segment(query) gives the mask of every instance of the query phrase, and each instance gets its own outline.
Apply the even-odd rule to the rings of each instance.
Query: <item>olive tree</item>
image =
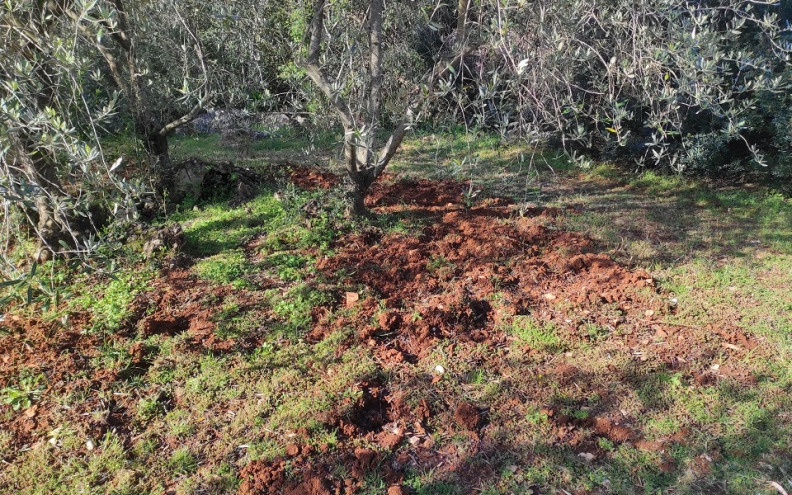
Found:
[[[105,61],[108,73],[123,97],[124,108],[136,135],[151,159],[152,174],[157,192],[169,192],[173,185],[169,145],[169,137],[181,126],[192,121],[212,98],[217,89],[212,87],[209,71],[198,32],[200,28],[190,15],[193,11],[189,3],[172,0],[160,0],[148,2],[134,2],[122,0],[104,0],[97,5],[88,21],[77,23],[86,43],[93,46]]]
[[[787,19],[782,18],[785,7],[773,3],[742,0],[672,1],[624,1],[541,0],[529,3],[519,0],[491,3],[498,13],[487,34],[492,56],[489,64],[502,75],[500,88],[515,111],[511,113],[519,129],[551,136],[582,163],[584,152],[598,157],[633,161],[638,166],[667,167],[680,172],[712,166],[722,170],[723,166],[739,160],[777,167],[789,162],[790,143],[790,48]]]
[[[95,217],[96,205],[121,200],[122,192],[130,192],[130,187],[112,173],[112,167],[104,161],[97,130],[104,120],[115,111],[114,95],[98,99],[88,96],[86,89],[100,75],[90,70],[92,64],[81,55],[74,32],[74,22],[83,22],[91,16],[93,2],[64,0],[8,1],[0,5],[0,28],[3,34],[0,49],[0,134],[3,144],[0,148],[0,191],[3,201],[3,230],[4,252],[27,237],[26,227],[39,244],[34,259],[45,262],[58,250],[73,254],[83,254],[96,248],[95,236],[101,220]]]
[[[415,37],[420,22],[430,22],[433,10],[433,4],[393,2],[386,7],[384,0],[370,0],[361,4],[315,0],[310,11],[310,20],[305,37],[306,47],[302,64],[307,75],[331,105],[344,130],[343,148],[346,170],[352,183],[352,209],[357,214],[367,214],[364,201],[367,191],[390,163],[424,103],[433,97],[437,83],[452,74],[469,52],[467,41],[467,0],[460,0],[456,42],[427,61],[418,59],[406,72],[397,73],[387,61],[397,54],[401,43]],[[387,135],[382,137],[384,106],[398,118]]]

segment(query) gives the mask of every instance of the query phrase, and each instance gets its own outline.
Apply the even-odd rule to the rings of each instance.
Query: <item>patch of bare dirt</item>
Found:
[[[18,382],[23,372],[29,377],[35,394],[31,405],[12,414],[0,416],[0,428],[12,434],[11,445],[16,452],[46,441],[49,433],[58,426],[57,407],[52,401],[56,397],[75,392],[86,393],[87,397],[71,409],[70,414],[84,419],[76,425],[85,438],[99,439],[107,432],[113,430],[123,436],[129,429],[128,403],[125,398],[106,400],[100,399],[100,394],[110,392],[113,382],[119,379],[119,371],[109,369],[93,369],[91,360],[98,356],[105,341],[101,335],[91,334],[84,331],[90,322],[89,315],[82,313],[71,313],[65,323],[61,321],[46,322],[36,318],[28,320],[13,318],[6,322],[7,334],[0,336],[0,388],[22,388]],[[81,376],[86,369],[92,371],[86,376]],[[10,409],[11,405],[4,405],[0,407]]]
[[[289,181],[301,188],[308,190],[323,189],[330,189],[340,183],[340,178],[334,174],[327,171],[309,167],[292,167],[289,176]]]
[[[375,184],[367,202],[378,213],[402,213],[430,219],[418,235],[405,235],[367,228],[338,240],[334,255],[320,260],[316,268],[339,288],[338,301],[351,310],[336,314],[325,308],[316,308],[308,342],[317,342],[340,329],[355,328],[356,334],[340,346],[364,343],[391,379],[366,378],[332,411],[315,418],[337,433],[339,443],[332,449],[311,447],[301,434],[285,447],[286,459],[250,462],[240,472],[239,494],[318,494],[355,493],[368,473],[376,471],[385,481],[389,494],[407,493],[401,485],[408,466],[453,473],[477,487],[495,468],[469,462],[478,452],[517,448],[495,433],[508,427],[509,410],[524,418],[524,397],[512,397],[498,408],[486,409],[462,396],[447,400],[408,401],[409,387],[434,388],[443,377],[419,375],[410,382],[400,382],[401,371],[438,350],[471,362],[485,363],[493,374],[509,364],[508,347],[517,346],[531,362],[525,369],[536,375],[518,377],[540,391],[549,384],[599,395],[608,404],[608,380],[629,380],[616,369],[588,375],[574,362],[525,342],[505,331],[514,315],[530,316],[540,324],[551,324],[565,342],[594,342],[605,331],[613,348],[628,354],[637,367],[646,362],[680,374],[694,386],[709,387],[726,378],[748,386],[756,380],[739,361],[761,350],[761,342],[731,322],[713,322],[702,327],[671,323],[675,310],[648,272],[628,269],[594,250],[589,238],[553,227],[558,209],[535,209],[518,216],[508,200],[488,198],[470,207],[463,202],[464,183],[422,180]],[[34,319],[12,321],[8,333],[0,336],[0,388],[9,386],[23,368],[44,376],[41,400],[29,408],[0,418],[0,427],[14,434],[13,446],[20,449],[45,440],[55,426],[49,398],[80,390],[89,397],[71,412],[87,438],[101,438],[106,431],[115,431],[128,443],[136,405],[126,396],[103,401],[122,371],[92,368],[104,338],[81,331],[90,323],[85,315],[74,314],[68,328]],[[241,307],[260,304],[262,293],[212,286],[191,276],[184,262],[171,264],[134,303],[132,319],[119,337],[186,334],[181,351],[218,353],[255,348],[259,335],[230,338],[217,335],[216,313],[229,296]],[[681,438],[646,439],[629,418],[604,409],[574,417],[558,404],[548,404],[541,412],[548,418],[550,441],[593,459],[604,456],[599,439],[661,453],[662,469],[676,469],[663,452]],[[293,168],[290,179],[303,188],[330,188],[339,178],[310,168]],[[140,374],[148,367],[146,346],[139,342],[128,349],[133,367]],[[468,436],[471,443],[435,445],[434,434]],[[332,468],[340,461],[350,470],[346,480],[334,475]]]
[[[473,431],[478,429],[482,421],[482,415],[478,408],[471,404],[466,402],[462,402],[457,407],[454,413],[454,417],[457,423],[466,430]]]
[[[351,285],[364,283],[377,297],[386,301],[389,311],[376,316],[380,328],[366,328],[362,337],[375,337],[377,333],[396,333],[396,337],[387,339],[388,349],[380,353],[384,360],[401,361],[404,355],[424,356],[441,337],[478,342],[499,342],[505,337],[494,329],[504,314],[558,313],[557,307],[573,305],[580,309],[594,309],[604,303],[631,302],[638,289],[655,287],[650,274],[639,271],[631,271],[613,262],[606,256],[587,252],[593,244],[580,235],[556,230],[546,224],[546,217],[512,218],[512,208],[503,200],[491,200],[469,209],[460,202],[460,183],[419,181],[382,186],[370,197],[371,205],[378,211],[410,207],[434,216],[435,221],[418,236],[364,232],[351,235],[340,241],[338,255],[321,261],[318,266],[328,277],[341,271],[352,274],[341,282]],[[495,293],[501,295],[498,309],[493,306],[492,297]],[[370,305],[363,301],[360,309],[368,314]],[[404,198],[404,203],[398,203],[392,198]]]
[[[194,349],[203,349],[219,352],[229,351],[237,346],[245,348],[255,345],[255,336],[248,336],[248,340],[238,342],[237,339],[220,337],[217,333],[217,324],[214,319],[225,298],[233,295],[235,303],[243,307],[257,304],[260,295],[227,287],[213,287],[189,274],[187,269],[174,269],[166,272],[152,283],[152,290],[141,294],[134,303],[134,311],[139,317],[136,327],[141,338],[158,333],[171,336],[185,332],[190,336],[184,345]],[[206,299],[211,294],[211,300]]]
[[[357,337],[371,347],[379,365],[386,369],[407,366],[431,354],[442,340],[466,348],[475,343],[489,346],[488,367],[498,369],[500,359],[492,356],[515,338],[504,331],[512,315],[530,315],[539,323],[552,323],[562,339],[569,341],[593,341],[592,328],[607,332],[608,339],[631,355],[637,366],[648,361],[665,364],[699,386],[708,386],[724,376],[749,384],[751,376],[742,376],[726,362],[713,372],[712,359],[725,353],[739,357],[759,346],[759,341],[726,321],[706,329],[671,324],[675,309],[649,273],[620,265],[605,254],[596,253],[591,239],[553,227],[560,210],[538,208],[518,216],[509,202],[500,198],[485,200],[469,209],[463,202],[464,185],[453,181],[407,181],[376,185],[367,204],[378,213],[403,212],[432,219],[419,235],[394,234],[371,229],[348,235],[337,243],[335,256],[321,260],[317,267],[330,279],[342,272],[341,287],[364,287],[373,297],[359,297],[358,292],[338,295],[354,313],[340,317],[319,315],[309,339],[317,341],[341,328],[358,328]],[[427,403],[424,410],[394,407],[393,391],[404,385],[396,383],[388,388],[365,382],[361,400],[339,409],[353,412],[331,421],[348,440],[373,439],[387,452],[411,452],[412,463],[426,469],[451,470],[474,483],[488,475],[465,461],[471,454],[446,445],[441,454],[425,434],[426,419],[431,417]],[[553,407],[546,409],[556,443],[571,446],[587,460],[604,456],[599,439],[662,453],[660,469],[675,469],[665,451],[677,439],[646,440],[630,420],[602,409],[583,419],[566,417]],[[468,432],[475,443],[487,444],[489,427],[481,408],[464,401],[439,413],[456,424],[446,428]],[[541,371],[564,387],[590,390],[608,403],[608,390],[592,385],[607,375],[589,376],[572,364],[561,361]],[[524,344],[527,355],[545,355],[548,351]],[[614,379],[626,379],[614,368]],[[462,354],[461,359],[480,359]],[[507,448],[502,442],[492,449]]]

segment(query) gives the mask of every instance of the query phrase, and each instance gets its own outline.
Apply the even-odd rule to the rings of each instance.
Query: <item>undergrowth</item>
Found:
[[[358,320],[362,302],[344,300],[354,270],[329,274],[317,269],[317,261],[334,255],[344,234],[365,229],[388,235],[421,237],[429,220],[391,212],[371,221],[345,218],[342,191],[304,191],[285,184],[269,184],[249,203],[232,209],[223,200],[192,202],[165,221],[183,225],[187,243],[182,247],[184,284],[205,290],[190,301],[211,312],[212,336],[222,345],[206,347],[188,330],[139,335],[133,317],[147,318],[157,309],[169,317],[181,308],[145,308],[136,316],[134,303],[154,299],[150,291],[171,269],[172,252],[145,261],[138,257],[110,277],[89,274],[72,277],[71,296],[43,314],[54,329],[35,340],[5,328],[0,337],[9,360],[24,348],[31,358],[0,378],[0,419],[16,428],[33,417],[47,420],[21,447],[15,443],[19,429],[0,430],[0,483],[10,493],[235,493],[243,482],[241,469],[253,462],[284,460],[290,481],[301,479],[300,463],[286,454],[291,444],[308,445],[338,479],[350,477],[352,467],[343,454],[372,448],[384,461],[366,468],[357,493],[384,493],[389,487],[380,467],[403,461],[401,485],[415,493],[531,493],[557,490],[623,493],[774,493],[770,480],[788,487],[792,430],[788,357],[792,351],[792,204],[787,196],[763,189],[717,188],[678,177],[648,173],[632,178],[607,165],[581,173],[551,155],[530,165],[520,149],[491,136],[480,140],[427,134],[411,139],[396,170],[419,177],[431,166],[437,177],[470,177],[487,189],[487,195],[512,193],[516,201],[514,221],[536,209],[555,207],[552,229],[578,231],[595,240],[595,248],[632,267],[649,270],[661,289],[645,297],[672,309],[663,316],[665,325],[677,325],[707,341],[719,330],[710,322],[728,322],[759,342],[757,350],[722,346],[700,360],[702,373],[724,372],[721,380],[710,382],[645,353],[633,354],[622,343],[672,345],[673,337],[648,327],[626,336],[612,322],[620,317],[615,306],[602,303],[603,321],[575,314],[574,307],[557,306],[559,324],[546,322],[540,314],[502,315],[496,327],[506,338],[497,346],[448,337],[430,324],[421,327],[424,307],[402,308],[394,301],[375,301],[377,315],[402,310],[405,324],[423,329],[438,342],[426,352],[406,352],[395,364],[375,348],[376,340],[388,338],[375,317]],[[399,425],[387,418],[367,436],[348,437],[342,427],[379,408],[420,409],[424,404],[431,413],[423,423]],[[473,435],[456,424],[453,410],[462,400],[478,405],[482,428]],[[85,312],[90,320],[77,331],[100,337],[92,348],[73,348],[71,328],[62,317]],[[640,437],[626,442],[597,430],[594,421],[604,417],[634,429]],[[426,259],[427,274],[452,279],[457,267],[443,256]],[[391,428],[404,428],[403,438],[390,454],[371,438]],[[77,366],[64,384],[52,383],[53,366]],[[209,152],[216,144],[183,137],[178,146]],[[5,317],[29,318],[32,308],[10,305]],[[371,409],[360,408],[375,388],[388,391]],[[47,364],[37,362],[37,348],[56,348]],[[328,334],[310,334],[318,323],[337,326]],[[354,290],[363,299],[373,292],[361,281]],[[572,331],[563,322],[574,317],[583,322]],[[489,295],[495,313],[503,293]],[[442,456],[452,456],[459,465],[439,464]]]

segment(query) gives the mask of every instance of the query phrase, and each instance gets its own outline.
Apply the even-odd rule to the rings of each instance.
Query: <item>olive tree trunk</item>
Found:
[[[382,174],[394,156],[411,126],[422,96],[420,91],[414,92],[412,99],[406,103],[403,118],[383,144],[378,147],[377,136],[381,114],[383,77],[383,26],[384,0],[370,0],[368,12],[368,35],[369,41],[368,86],[365,108],[361,115],[355,115],[346,101],[333,87],[320,65],[325,14],[327,0],[316,0],[314,4],[313,17],[310,25],[308,54],[304,63],[307,75],[333,106],[344,130],[344,154],[347,173],[352,183],[351,198],[352,212],[358,215],[369,215],[364,201],[370,187]],[[458,37],[462,41],[458,43],[457,56],[438,62],[429,75],[427,83],[431,89],[443,77],[449,73],[451,67],[462,62],[468,52],[466,28],[468,16],[468,0],[459,0]]]
[[[202,109],[210,102],[212,95],[208,92],[185,114],[170,122],[161,119],[155,110],[156,102],[140,69],[134,30],[130,24],[127,9],[124,0],[111,0],[115,10],[115,25],[111,26],[106,19],[101,24],[109,31],[112,44],[107,44],[83,25],[81,29],[92,40],[107,64],[114,81],[127,98],[130,115],[133,121],[136,135],[141,142],[149,157],[151,174],[156,192],[165,195],[173,192],[173,173],[169,150],[169,137],[181,126],[193,121]],[[199,57],[203,59],[200,45],[196,44]]]
[[[23,208],[35,232],[38,243],[34,259],[40,263],[50,260],[58,248],[60,241],[65,240],[69,227],[69,220],[63,217],[69,212],[56,212],[53,206],[54,200],[62,189],[54,163],[44,154],[36,150],[29,138],[21,132],[8,132],[10,151],[10,156],[16,166],[17,174],[27,182],[35,186],[32,207]]]

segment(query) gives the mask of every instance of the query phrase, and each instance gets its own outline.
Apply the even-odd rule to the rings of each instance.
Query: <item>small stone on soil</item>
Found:
[[[351,307],[353,306],[358,302],[360,297],[358,293],[354,292],[346,292],[345,297],[345,301],[346,307]]]

